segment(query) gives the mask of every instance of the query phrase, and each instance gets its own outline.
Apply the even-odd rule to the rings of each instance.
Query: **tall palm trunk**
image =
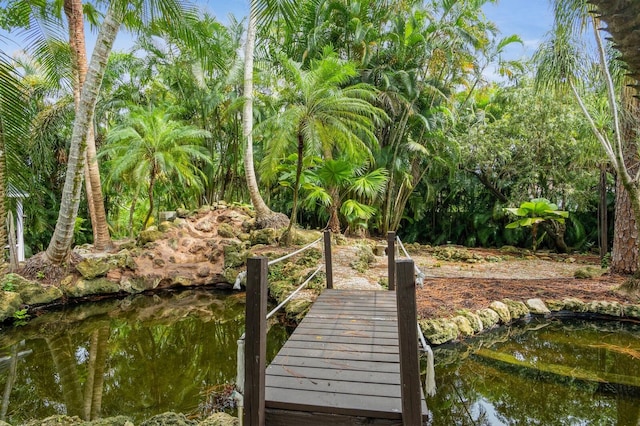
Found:
[[[246,141],[244,160],[244,165],[248,191],[250,195],[251,201],[256,212],[256,223],[261,227],[279,227],[286,226],[286,216],[273,212],[266,204],[260,194],[254,167],[253,149],[253,63],[257,27],[257,21],[252,3],[249,14],[245,52],[244,77],[244,93],[245,101],[243,109],[243,135]]]
[[[68,164],[59,213],[54,233],[45,254],[52,263],[61,264],[69,253],[73,240],[74,227],[80,200],[84,168],[84,163],[87,147],[87,135],[92,122],[99,91],[107,64],[108,58],[121,23],[121,16],[113,2],[111,2],[99,31],[91,61],[81,93],[80,100],[74,123],[70,147]]]
[[[87,138],[87,149],[85,155],[85,178],[86,194],[91,221],[95,248],[100,250],[109,249],[112,245],[107,222],[103,199],[100,175],[96,155],[95,137],[92,124],[88,129]],[[64,9],[69,25],[69,39],[72,52],[74,74],[75,74],[73,89],[76,113],[79,108],[81,90],[86,78],[87,70],[87,64],[82,4],[81,0],[64,0]]]

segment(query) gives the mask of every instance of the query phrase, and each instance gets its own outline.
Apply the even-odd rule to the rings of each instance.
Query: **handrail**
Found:
[[[416,283],[422,288],[423,288],[425,275],[415,263],[414,262],[414,266],[416,274]],[[396,239],[402,250],[407,258],[412,259],[398,236],[396,236]]]
[[[323,239],[323,237],[321,237],[309,244],[293,252],[283,256],[279,258],[268,261],[268,266],[270,266],[285,260],[297,254],[301,253],[310,248],[317,243]],[[242,280],[246,277],[247,272],[243,271],[238,274],[234,283],[233,290],[241,290],[241,284]]]
[[[436,394],[435,371],[434,364],[434,356],[433,351],[427,343],[419,323],[418,324],[418,338],[424,351],[427,355],[427,369],[425,383],[426,391],[428,395],[433,396]],[[425,275],[419,268],[414,261],[414,267],[416,274],[416,283],[423,289]],[[407,258],[412,259],[403,244],[399,236],[396,236],[396,240]]]
[[[237,401],[239,420],[240,426],[242,426],[244,421],[243,414],[244,404],[245,359],[245,341],[246,333],[243,333],[237,342],[238,347],[237,352],[237,366],[236,389],[234,392],[234,397]],[[327,287],[332,288],[330,257],[330,233],[325,231],[324,236],[293,252],[287,254],[279,258],[271,260],[267,262],[267,267],[273,265],[305,251],[324,239],[325,243],[323,253],[325,260],[324,264],[327,271]],[[308,285],[311,281],[322,269],[321,264],[311,275],[290,294],[282,302],[266,315],[266,321],[270,318],[284,306],[301,290]],[[240,283],[247,275],[247,271],[242,271],[238,276],[234,285],[234,289],[240,290]]]

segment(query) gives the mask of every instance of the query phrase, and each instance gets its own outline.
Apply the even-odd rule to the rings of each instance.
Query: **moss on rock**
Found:
[[[140,422],[140,426],[196,426],[198,423],[195,421],[190,420],[182,413],[167,412],[162,414],[157,415],[141,423]]]
[[[640,305],[627,305],[623,307],[624,312],[624,316],[632,318],[640,319]]]
[[[474,329],[469,320],[463,316],[459,315],[451,318],[451,322],[453,322],[457,327],[461,336],[470,336],[475,334]]]
[[[74,298],[100,294],[109,294],[118,293],[120,290],[120,286],[114,282],[104,278],[98,278],[100,279],[90,280],[79,279],[74,283],[70,283],[63,287],[63,292],[70,297],[74,297]]]
[[[223,238],[235,238],[237,235],[237,233],[233,226],[228,223],[220,223],[218,226],[217,232],[218,236],[222,237]]]
[[[499,301],[495,301],[490,304],[490,308],[498,314],[501,323],[508,324],[511,320],[511,315],[508,306]]]
[[[474,333],[480,332],[485,328],[481,319],[477,314],[470,312],[466,310],[458,311],[458,315],[459,315],[467,319],[473,329]]]
[[[1,322],[13,316],[20,309],[23,302],[21,298],[19,293],[15,292],[4,291],[0,291],[0,322]]]
[[[586,304],[586,312],[594,313],[619,317],[623,316],[623,309],[621,304],[617,302],[599,301],[594,301]]]
[[[239,426],[239,419],[230,415],[230,414],[219,412],[213,414],[201,422],[200,421],[199,426]]]
[[[111,266],[107,260],[108,259],[101,259],[87,258],[77,264],[76,268],[85,279],[90,280],[95,278],[104,276],[108,273],[111,268]]]
[[[454,340],[458,337],[459,329],[455,323],[442,319],[430,319],[428,320],[423,320],[419,321],[419,325],[421,328],[425,337],[431,344],[438,345]]]
[[[15,292],[19,293],[23,303],[29,305],[37,305],[50,303],[58,299],[62,298],[63,294],[61,290],[55,286],[44,286],[37,282],[31,281],[19,275],[10,273],[2,278],[1,287],[4,288],[12,288]]]
[[[507,306],[512,320],[522,318],[526,316],[530,313],[528,308],[525,303],[520,301],[516,301],[509,299],[503,299],[502,302]]]
[[[487,329],[497,325],[500,320],[500,317],[497,312],[492,309],[487,308],[483,308],[475,312],[481,320],[483,325],[483,329]]]
[[[562,300],[563,306],[562,310],[567,310],[573,312],[587,312],[587,306],[582,300],[575,298],[566,298]]]

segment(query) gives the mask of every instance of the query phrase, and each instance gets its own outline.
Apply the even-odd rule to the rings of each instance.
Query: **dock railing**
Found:
[[[326,280],[326,288],[333,289],[333,281],[331,251],[331,234],[330,230],[325,230],[322,237],[294,252],[270,261],[265,257],[255,257],[247,259],[246,282],[246,303],[245,332],[238,341],[237,364],[236,395],[240,425],[264,426],[265,416],[265,380],[266,358],[266,336],[267,320],[274,315],[283,307],[317,275],[324,265]],[[305,281],[274,309],[267,313],[268,284],[267,279],[269,266],[285,260],[309,249],[324,239],[324,264],[319,266]]]

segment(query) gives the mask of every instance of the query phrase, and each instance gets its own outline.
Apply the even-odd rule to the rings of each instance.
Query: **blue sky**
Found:
[[[546,33],[551,28],[552,20],[552,14],[547,0],[499,0],[497,4],[490,4],[484,7],[485,13],[490,20],[496,23],[503,36],[519,34],[523,41],[523,45],[511,45],[505,55],[510,59],[517,59],[527,56],[531,56]],[[197,0],[204,10],[217,17],[221,22],[226,23],[228,14],[233,14],[239,18],[247,15],[249,0]],[[10,54],[22,47],[20,42],[14,35],[7,39],[2,36],[6,34],[0,31],[0,49]],[[122,30],[116,41],[115,49],[126,50],[131,44],[131,36]],[[87,33],[88,49],[92,49],[91,43],[95,36]]]

